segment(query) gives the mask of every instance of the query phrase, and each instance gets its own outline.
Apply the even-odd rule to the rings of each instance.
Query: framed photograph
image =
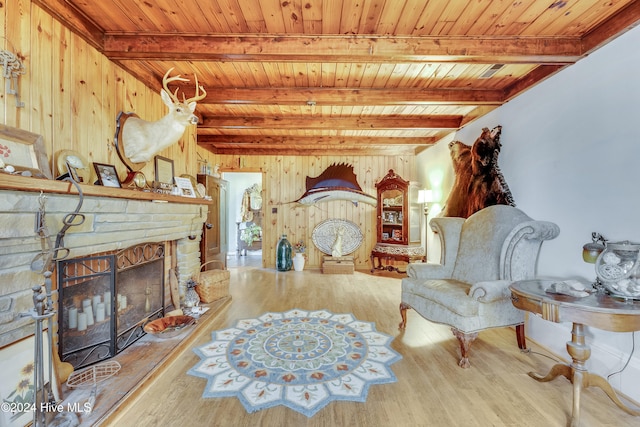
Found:
[[[190,179],[183,177],[174,177],[176,185],[180,191],[180,195],[187,197],[196,198],[195,190]]]
[[[173,160],[160,156],[154,156],[155,166],[155,181],[158,183],[173,185],[174,181],[174,164]]]
[[[393,240],[402,240],[402,231],[398,229],[394,229],[392,235]]]
[[[32,171],[34,176],[42,175],[43,178],[53,179],[52,172],[48,162],[47,154],[45,148],[43,137],[40,135],[16,128],[3,125],[0,125],[0,154],[5,164],[13,166],[18,172],[27,170]]]
[[[121,184],[119,179],[115,168],[113,165],[97,163],[93,162],[96,173],[98,177],[98,184],[107,187],[112,187],[121,188]]]

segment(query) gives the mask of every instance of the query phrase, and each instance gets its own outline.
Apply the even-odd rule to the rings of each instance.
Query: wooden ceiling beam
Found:
[[[311,129],[340,129],[363,130],[398,129],[410,129],[414,130],[421,129],[459,129],[462,121],[462,116],[433,116],[383,117],[379,116],[369,117],[351,117],[337,118],[315,117],[247,117],[222,116],[218,117],[205,117],[202,124],[199,124],[199,128],[238,129],[294,129],[298,130]]]
[[[373,106],[396,105],[501,105],[504,101],[504,92],[500,90],[468,89],[371,89],[313,88],[259,88],[217,88],[209,91],[207,95],[200,103],[207,104],[279,105],[313,105],[350,106],[361,105]],[[193,85],[184,85],[183,92],[190,93],[193,89]]]
[[[300,147],[281,147],[263,146],[247,148],[243,147],[225,146],[221,147],[207,144],[198,144],[203,148],[215,154],[224,155],[256,155],[260,156],[269,155],[315,156],[325,156],[335,154],[335,147],[328,146]],[[380,155],[384,156],[415,155],[415,149],[412,147],[406,147],[398,146],[394,147],[382,146],[369,146],[365,147],[345,147],[340,149],[339,155],[373,156]]]
[[[307,105],[310,100],[318,106],[328,105],[335,106],[375,106],[398,105],[502,105],[507,99],[504,91],[495,89],[457,88],[427,88],[395,89],[312,87],[266,88],[262,87],[244,88],[234,88],[226,87],[213,89],[204,87],[208,91],[206,97],[198,104],[239,105],[275,105],[284,106]],[[162,78],[149,70],[138,69],[137,73],[132,73],[136,78],[147,85],[150,89],[160,91]],[[191,94],[194,90],[193,82],[173,84],[172,88],[178,89],[180,93]],[[128,67],[120,61],[114,61],[125,69]]]
[[[284,146],[314,146],[319,145],[332,146],[335,148],[358,146],[378,146],[411,145],[418,146],[434,144],[438,139],[434,137],[423,137],[419,138],[411,137],[369,137],[347,136],[326,136],[308,137],[286,136],[233,135],[216,135],[198,134],[197,139],[199,145],[213,145],[220,147],[227,145],[233,145],[239,147],[249,147],[253,145],[267,145],[281,148]]]
[[[246,34],[240,36],[232,34],[199,35],[193,34],[152,34],[146,33],[124,34],[112,34],[106,33],[104,37],[104,54],[113,60],[175,60],[178,56],[181,60],[200,61],[264,61],[287,62],[357,62],[370,63],[391,61],[404,63],[425,62],[505,63],[556,63],[567,64],[576,62],[583,54],[579,37],[510,36],[392,36],[330,35],[281,35],[275,36]]]

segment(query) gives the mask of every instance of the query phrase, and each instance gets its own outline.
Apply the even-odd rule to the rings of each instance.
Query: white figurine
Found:
[[[335,257],[341,257],[342,255],[342,243],[343,237],[345,230],[344,226],[340,226],[336,231],[336,238],[332,247],[332,256]]]

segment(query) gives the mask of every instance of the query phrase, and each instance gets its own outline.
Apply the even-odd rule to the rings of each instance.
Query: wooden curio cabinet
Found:
[[[391,170],[377,185],[377,243],[404,245],[420,242],[420,211],[417,201],[417,188]]]
[[[400,261],[409,262],[419,260],[424,260],[424,250],[421,245],[421,207],[418,201],[418,187],[405,180],[393,171],[389,171],[376,185],[377,191],[377,243],[371,254],[372,272],[378,269],[394,270],[400,272],[395,265],[382,266],[382,261]],[[378,266],[373,262],[378,257]]]

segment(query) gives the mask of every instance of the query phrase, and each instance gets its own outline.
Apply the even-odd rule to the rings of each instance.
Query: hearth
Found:
[[[59,351],[61,360],[70,363],[77,369],[111,358],[128,347],[145,334],[143,327],[146,322],[164,316],[164,270],[165,248],[162,243],[147,243],[138,245],[116,252],[60,261],[57,266],[59,295]]]

